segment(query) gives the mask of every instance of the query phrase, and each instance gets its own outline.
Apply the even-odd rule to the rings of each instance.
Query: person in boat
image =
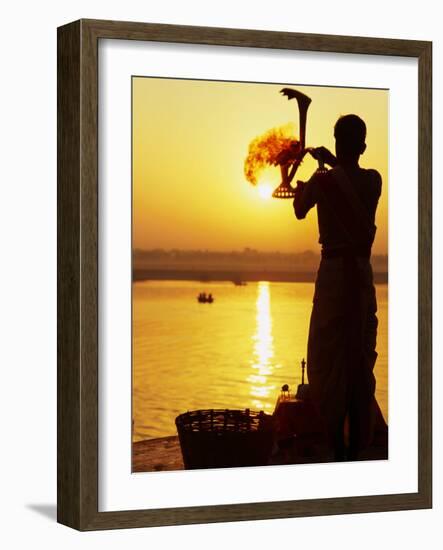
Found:
[[[381,176],[376,170],[359,167],[359,159],[366,149],[366,126],[363,120],[353,113],[339,118],[334,127],[336,157],[323,146],[312,152],[314,158],[320,159],[333,168],[326,172],[317,171],[308,182],[298,182],[293,205],[296,218],[302,220],[313,207],[317,207],[321,261],[317,275],[309,330],[307,366],[311,398],[322,420],[336,460],[356,460],[372,441],[376,411],[374,366],[376,361],[377,309],[376,296],[370,259],[372,246],[376,232],[375,217],[382,186]],[[344,434],[345,420],[349,429],[349,444],[346,449]]]

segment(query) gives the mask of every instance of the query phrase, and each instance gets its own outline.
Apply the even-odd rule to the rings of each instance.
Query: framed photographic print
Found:
[[[58,29],[58,522],[85,530],[427,508],[432,506],[431,397],[431,167],[432,163],[431,42],[88,20],[80,20]]]

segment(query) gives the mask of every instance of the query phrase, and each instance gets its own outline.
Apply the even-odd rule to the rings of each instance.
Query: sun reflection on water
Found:
[[[269,376],[273,374],[274,368],[272,361],[274,354],[274,349],[272,331],[272,323],[270,293],[269,282],[259,282],[257,286],[256,315],[256,331],[252,338],[254,343],[253,352],[253,358],[251,362],[251,366],[254,371],[248,376],[247,381],[251,384],[250,389],[250,394],[252,397],[252,406],[257,409],[271,409],[272,391],[275,390],[275,386],[269,383]]]

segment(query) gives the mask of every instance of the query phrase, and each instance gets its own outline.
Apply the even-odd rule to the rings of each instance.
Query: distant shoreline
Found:
[[[221,281],[230,281],[234,283],[241,282],[256,282],[260,281],[279,282],[314,282],[316,277],[316,272],[310,272],[278,271],[270,270],[241,271],[223,270],[179,270],[175,269],[171,270],[165,269],[135,269],[133,272],[133,282],[137,282],[149,280],[180,280],[193,281],[205,283]],[[374,282],[380,284],[386,284],[388,281],[388,272],[374,272]]]

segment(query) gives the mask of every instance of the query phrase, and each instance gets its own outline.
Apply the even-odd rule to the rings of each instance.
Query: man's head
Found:
[[[365,151],[366,147],[365,139],[366,137],[366,124],[358,115],[350,114],[340,117],[337,121],[334,128],[334,136],[336,140],[336,153],[338,161],[353,162],[357,162],[360,155]]]

